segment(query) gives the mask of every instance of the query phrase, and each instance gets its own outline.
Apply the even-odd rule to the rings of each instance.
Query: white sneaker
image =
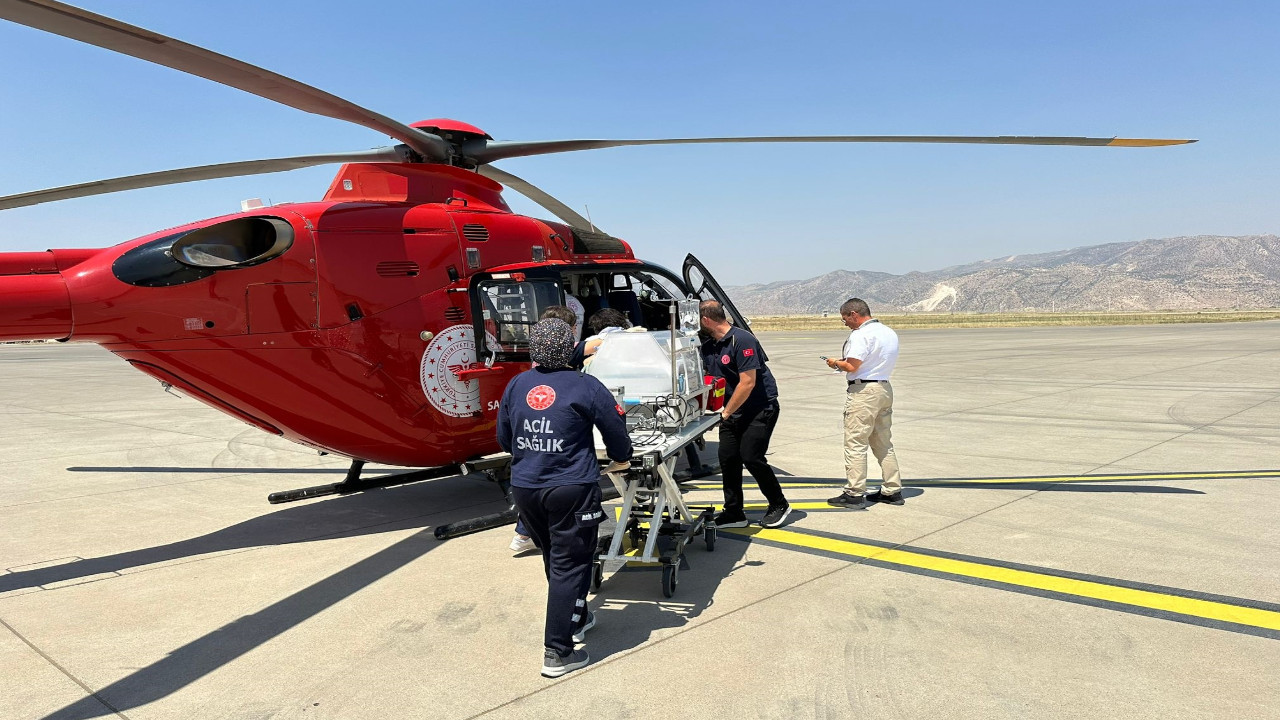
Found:
[[[520,554],[538,549],[531,537],[524,536],[519,534],[515,534],[508,548],[515,554]]]

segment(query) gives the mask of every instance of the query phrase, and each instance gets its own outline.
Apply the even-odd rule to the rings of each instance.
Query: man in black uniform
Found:
[[[748,525],[744,510],[742,475],[744,464],[769,502],[761,526],[777,527],[783,524],[791,510],[775,474],[765,458],[779,412],[777,385],[766,364],[767,357],[757,339],[750,333],[729,324],[724,309],[719,302],[709,300],[700,304],[701,326],[711,336],[702,346],[704,366],[708,374],[725,378],[727,394],[720,427],[718,455],[723,479],[724,509],[715,519],[716,527],[744,527]]]
[[[581,642],[596,620],[586,606],[599,523],[606,517],[601,507],[600,472],[594,449],[593,426],[600,430],[609,458],[619,462],[631,459],[632,448],[622,409],[598,378],[576,372],[570,365],[573,348],[572,328],[560,319],[539,320],[530,333],[530,355],[537,366],[512,378],[503,395],[498,415],[497,438],[502,448],[512,454],[511,490],[523,524],[541,550],[548,584],[542,675],[556,678],[589,663],[586,649],[574,649],[574,642]]]

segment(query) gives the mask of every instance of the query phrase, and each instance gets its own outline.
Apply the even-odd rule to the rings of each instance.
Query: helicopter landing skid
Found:
[[[503,511],[438,526],[434,531],[435,537],[440,540],[448,539],[514,523],[518,520],[518,512],[510,491],[510,478],[511,456],[505,452],[497,455],[463,464],[463,474],[474,472],[496,483],[503,496],[507,509]]]
[[[278,504],[333,495],[342,495],[456,475],[464,472],[461,465],[449,465],[403,473],[398,473],[362,480],[361,475],[366,460],[353,460],[345,478],[342,482],[275,492],[268,496],[269,503]]]
[[[501,489],[504,493],[509,506],[507,510],[438,526],[434,531],[435,537],[440,540],[444,540],[503,526],[513,524],[519,519],[518,511],[510,494],[510,482],[498,481]],[[620,497],[614,487],[602,488],[602,501],[608,501]]]

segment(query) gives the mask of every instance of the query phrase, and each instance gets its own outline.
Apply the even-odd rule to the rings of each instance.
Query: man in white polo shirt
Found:
[[[901,477],[891,438],[893,392],[889,380],[898,358],[899,345],[896,333],[872,317],[867,302],[853,297],[841,305],[841,319],[852,331],[844,345],[841,359],[827,359],[827,366],[846,372],[848,383],[844,414],[844,453],[847,483],[841,495],[828,500],[829,505],[854,509],[865,509],[867,500],[902,505]],[[881,466],[883,482],[879,489],[868,495],[866,488],[868,446]]]

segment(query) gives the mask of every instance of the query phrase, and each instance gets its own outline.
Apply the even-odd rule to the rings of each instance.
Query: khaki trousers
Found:
[[[844,453],[847,482],[845,489],[857,495],[865,494],[868,468],[867,452],[869,447],[880,465],[883,478],[882,492],[893,494],[902,490],[901,477],[891,438],[892,410],[893,397],[891,384],[886,382],[850,384],[847,391],[844,415]]]

